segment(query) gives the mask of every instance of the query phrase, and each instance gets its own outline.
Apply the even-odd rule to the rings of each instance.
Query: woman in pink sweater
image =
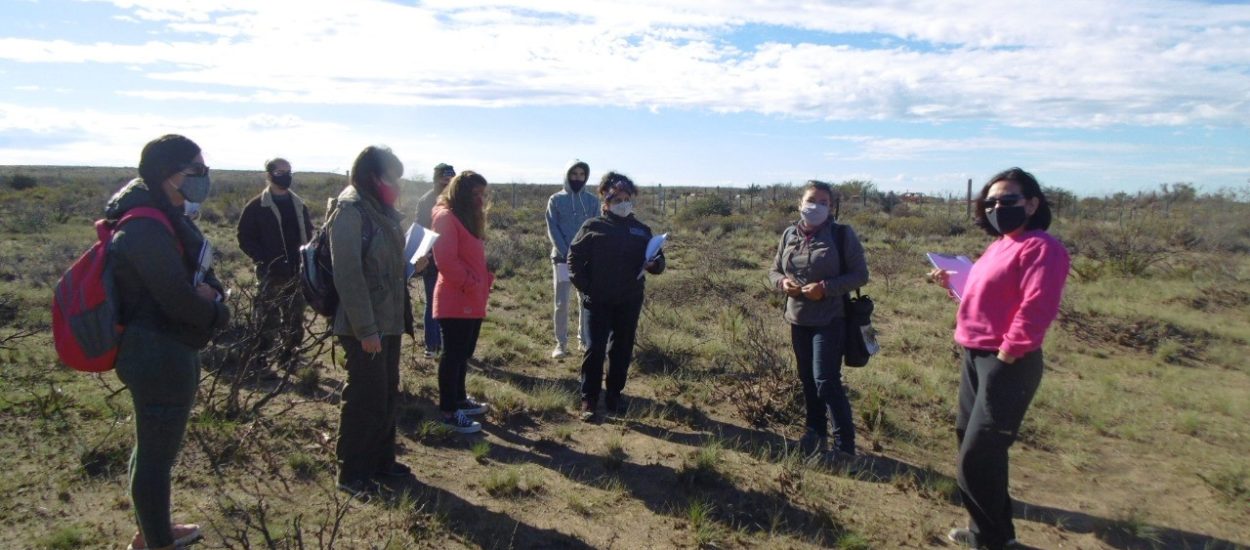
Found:
[[[468,362],[475,350],[494,276],[487,269],[485,247],[487,181],[480,174],[466,170],[453,178],[442,193],[432,213],[432,230],[440,236],[433,246],[434,261],[439,268],[433,299],[433,317],[438,319],[443,342],[443,353],[438,366],[439,404],[445,424],[458,433],[473,433],[481,430],[481,425],[468,416],[484,414],[488,406],[469,397],[465,389]]]
[[[1016,545],[1011,499],[1008,494],[1008,449],[1015,440],[1026,411],[1040,383],[1043,371],[1042,342],[1047,330],[1056,318],[1071,259],[1063,245],[1046,232],[1052,219],[1049,206],[1034,175],[1014,167],[992,177],[981,191],[976,207],[976,223],[995,239],[971,268],[958,309],[955,339],[964,349],[956,431],[959,443],[958,482],[970,519],[968,528],[953,528],[947,536],[953,541],[971,547],[997,549]],[[930,273],[931,281],[949,288],[948,273],[935,269]]]

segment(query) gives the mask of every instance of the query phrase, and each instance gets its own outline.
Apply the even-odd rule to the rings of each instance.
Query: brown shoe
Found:
[[[596,414],[594,405],[588,399],[583,399],[580,404],[579,411],[579,416],[582,421],[589,422],[594,421]]]
[[[202,535],[198,525],[194,524],[174,524],[170,526],[174,539],[173,548],[182,548],[201,539]],[[130,550],[144,550],[148,549],[145,539],[141,533],[136,533],[131,543],[127,548]]]

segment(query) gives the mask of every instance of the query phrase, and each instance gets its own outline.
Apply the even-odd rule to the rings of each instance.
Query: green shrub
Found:
[[[11,188],[15,190],[24,190],[33,188],[38,185],[38,181],[34,177],[22,174],[15,174],[7,178],[5,183]]]

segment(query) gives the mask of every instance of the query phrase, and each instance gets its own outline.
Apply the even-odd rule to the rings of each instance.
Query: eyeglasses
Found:
[[[986,197],[983,202],[984,208],[988,211],[1000,206],[1007,207],[1012,206],[1024,199],[1024,196],[1020,194],[1010,194],[997,197]]]
[[[207,165],[200,163],[191,163],[186,165],[182,169],[183,173],[188,176],[193,176],[200,177],[207,176],[209,172],[209,168]]]
[[[631,201],[632,196],[628,194],[618,195],[620,194],[607,198],[607,203],[610,205],[620,204],[621,203]]]

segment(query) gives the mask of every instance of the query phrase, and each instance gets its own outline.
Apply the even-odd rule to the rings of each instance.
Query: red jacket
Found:
[[[431,229],[439,236],[433,247],[434,260],[439,270],[433,298],[433,317],[437,319],[481,319],[485,317],[487,303],[494,276],[487,270],[484,241],[473,236],[445,204],[437,204],[433,210]]]

